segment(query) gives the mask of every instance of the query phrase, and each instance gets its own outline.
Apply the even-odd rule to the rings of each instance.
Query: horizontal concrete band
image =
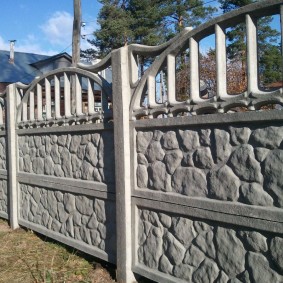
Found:
[[[61,126],[51,127],[41,128],[37,128],[19,129],[15,132],[19,135],[40,134],[55,133],[71,133],[73,132],[77,134],[79,132],[98,131],[109,130],[113,130],[113,123],[99,123],[95,124],[87,124],[79,125]]]
[[[8,214],[2,211],[0,211],[0,217],[8,220],[9,218]]]
[[[40,175],[36,175],[28,173],[18,173],[17,178],[18,176],[18,182],[26,184],[33,185],[45,188],[78,194],[84,194],[82,195],[97,197],[103,199],[115,200],[114,186],[110,186],[102,183],[91,181],[80,180],[68,178],[63,178],[50,176]]]
[[[151,199],[147,199],[139,197],[132,197],[133,204],[139,207],[148,209],[161,211],[168,214],[174,213],[182,215],[189,218],[192,217],[235,225],[248,227],[271,232],[278,233],[283,233],[283,209],[271,208],[250,207],[246,205],[229,204],[223,202],[212,200],[204,201],[206,200],[200,200],[193,198],[179,198],[179,203],[173,203],[167,202],[162,199],[152,195]]]
[[[6,136],[6,131],[0,131],[0,137],[5,136]]]
[[[283,112],[279,110],[275,110],[271,111],[262,111],[246,112],[242,112],[222,114],[209,114],[205,115],[180,117],[175,118],[151,119],[146,119],[142,120],[132,121],[131,124],[132,129],[141,129],[145,128],[149,130],[151,126],[152,127],[161,127],[192,126],[210,125],[217,124],[222,124],[220,125],[228,124],[243,123],[245,122],[261,124],[271,122],[275,123],[278,122],[283,121]]]
[[[32,223],[28,221],[22,220],[24,219],[19,219],[19,223],[20,225],[37,232],[51,238],[84,252],[109,262],[114,263],[116,262],[115,256],[102,251],[92,246],[77,240],[75,240],[53,231],[45,228],[44,227],[37,224]]]
[[[156,270],[155,269],[153,273],[152,270],[153,269],[148,268],[145,266],[137,263],[137,264],[132,267],[133,272],[137,273],[150,279],[157,282],[176,283],[176,282],[181,283],[186,283],[187,281],[182,280],[178,278],[172,276],[168,274],[163,273]]]

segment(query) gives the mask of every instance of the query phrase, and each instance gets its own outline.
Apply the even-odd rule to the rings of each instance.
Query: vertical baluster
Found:
[[[190,88],[191,98],[194,103],[197,103],[203,101],[200,97],[199,77],[199,48],[198,43],[194,38],[190,38]]]
[[[87,81],[88,89],[88,112],[89,114],[93,114],[96,112],[94,111],[95,103],[94,92],[93,85],[93,81],[91,81],[88,77]]]
[[[64,103],[65,113],[65,117],[70,117],[72,116],[71,111],[71,89],[70,76],[66,73],[64,73]]]
[[[103,104],[101,104],[103,112],[104,113],[108,112],[109,108],[108,103],[108,98],[105,91],[102,89],[101,92],[101,101],[102,99],[101,103]]]
[[[22,108],[23,106],[23,116],[22,121],[26,122],[28,120],[27,115],[28,110],[27,109],[27,101],[23,101]]]
[[[257,55],[257,35],[256,20],[252,19],[250,15],[246,15],[246,19],[247,39],[247,64],[248,86],[248,94],[253,93],[258,91],[258,76]]]
[[[149,108],[153,108],[159,105],[156,102],[156,84],[155,77],[150,75],[149,75],[147,79],[148,95],[148,100]]]
[[[60,77],[56,75],[54,75],[54,83],[55,99],[55,115],[56,119],[61,118],[60,111],[61,106],[60,103]]]
[[[176,60],[174,55],[169,54],[167,57],[167,61],[168,77],[167,85],[168,91],[168,99],[169,105],[173,105],[176,104],[176,73],[175,75],[176,69],[176,64],[175,62]]]
[[[34,121],[35,116],[34,113],[34,91],[30,91],[29,98],[29,119],[30,121]]]
[[[3,106],[1,102],[0,107],[0,125],[3,125]]]
[[[19,107],[21,103],[23,90],[17,89],[16,87],[16,99],[17,115],[17,121],[18,123],[22,121],[23,108],[19,108]]]
[[[75,77],[75,86],[76,94],[76,114],[79,116],[83,114],[82,111],[82,84],[81,86],[82,81],[80,76],[76,74]]]
[[[228,98],[229,96],[227,93],[227,85],[226,64],[226,40],[225,31],[217,24],[215,25],[216,43],[216,57],[217,79],[216,83],[217,87],[217,97],[224,98]]]
[[[130,59],[131,75],[131,79],[132,83],[134,83],[139,79],[138,76],[138,56],[135,54],[131,53],[130,55]]]
[[[37,84],[37,118],[39,121],[43,120],[42,111],[42,86],[39,84]]]
[[[45,91],[46,107],[46,119],[48,120],[52,118],[51,105],[51,86],[50,82],[46,77],[45,79]]]

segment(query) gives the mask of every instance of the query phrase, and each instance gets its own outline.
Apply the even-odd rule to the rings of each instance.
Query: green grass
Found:
[[[0,219],[0,283],[29,282],[41,283],[42,282],[47,283],[64,282],[68,283],[77,282],[85,283],[89,282],[106,283],[115,282],[112,277],[116,274],[114,267],[101,262],[93,262],[94,258],[89,256],[56,242],[51,241],[30,231],[22,229],[10,230],[6,221]]]

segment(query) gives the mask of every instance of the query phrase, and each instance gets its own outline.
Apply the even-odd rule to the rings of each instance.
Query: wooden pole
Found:
[[[72,45],[72,65],[73,67],[77,67],[78,62],[79,64],[80,56],[80,47],[81,27],[81,0],[74,0],[74,17],[73,24]],[[71,112],[72,114],[76,114],[76,88],[77,90],[76,85],[77,81],[75,76],[71,76]]]
[[[76,67],[79,61],[80,57],[80,47],[81,27],[81,0],[74,0],[74,15],[73,26],[72,45],[72,64],[75,68]]]

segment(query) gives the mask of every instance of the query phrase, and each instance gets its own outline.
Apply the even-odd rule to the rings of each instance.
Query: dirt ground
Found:
[[[47,283],[64,282],[69,283],[78,282],[85,283],[89,282],[96,283],[110,283],[115,282],[115,267],[102,262],[94,262],[94,258],[58,243],[50,240],[24,229],[11,230],[8,225],[7,221],[0,220],[0,282],[3,283],[29,282],[36,283],[46,282]]]

